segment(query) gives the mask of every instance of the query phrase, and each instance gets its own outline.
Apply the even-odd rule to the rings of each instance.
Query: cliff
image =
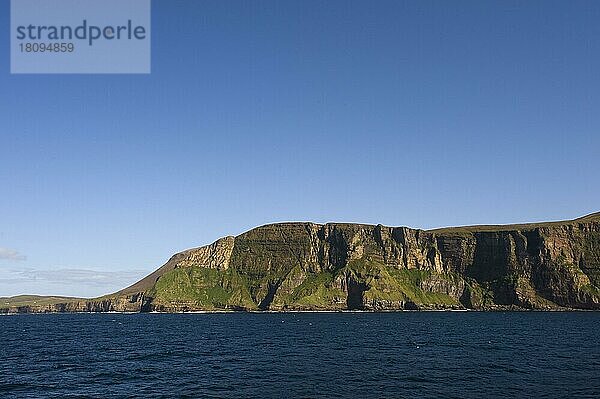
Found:
[[[130,287],[111,295],[91,300],[77,299],[40,305],[3,308],[3,312],[156,311],[170,312],[202,310],[346,310],[457,309],[495,310],[502,309],[600,309],[600,213],[570,221],[504,226],[474,226],[428,230],[373,225],[330,223],[323,225],[311,223],[280,223],[259,227],[235,237],[225,237],[210,245],[178,253],[159,269]]]

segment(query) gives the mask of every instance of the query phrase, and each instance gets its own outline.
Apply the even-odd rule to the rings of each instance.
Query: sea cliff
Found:
[[[278,223],[255,228],[236,237],[225,237],[209,245],[184,251],[175,255],[156,271],[135,284],[116,293],[95,299],[76,299],[39,304],[24,304],[17,307],[0,304],[0,313],[43,312],[105,312],[109,311],[142,312],[156,311],[163,312],[239,310],[266,311],[317,310],[369,310],[373,311],[431,309],[519,310],[600,309],[600,213],[570,221],[503,226],[475,226],[426,230],[378,225],[335,223]]]

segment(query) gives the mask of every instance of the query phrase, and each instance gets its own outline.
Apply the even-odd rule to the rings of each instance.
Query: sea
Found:
[[[397,398],[600,398],[600,312],[413,312],[379,313],[348,312],[341,313],[67,314],[51,314],[0,316],[0,398]]]

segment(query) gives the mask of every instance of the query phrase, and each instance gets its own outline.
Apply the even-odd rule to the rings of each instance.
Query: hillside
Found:
[[[496,226],[472,226],[426,230],[376,225],[333,223],[280,223],[258,227],[236,237],[225,237],[209,245],[178,253],[153,273],[133,285],[113,294],[90,300],[74,299],[16,306],[5,299],[0,304],[2,312],[109,311],[157,311],[161,312],[235,310],[348,310],[465,309],[489,310],[508,309],[600,309],[600,212],[570,221]]]

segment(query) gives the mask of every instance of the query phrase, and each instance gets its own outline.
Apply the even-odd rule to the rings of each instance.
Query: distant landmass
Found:
[[[255,228],[236,237],[225,237],[209,245],[176,253],[167,263],[140,281],[114,294],[92,299],[27,296],[0,298],[0,313],[61,312],[126,312],[245,311],[305,311],[369,310],[374,311],[460,309],[487,310],[521,310],[600,309],[600,212],[570,221],[514,225],[456,227],[431,230],[344,223],[278,223]]]

